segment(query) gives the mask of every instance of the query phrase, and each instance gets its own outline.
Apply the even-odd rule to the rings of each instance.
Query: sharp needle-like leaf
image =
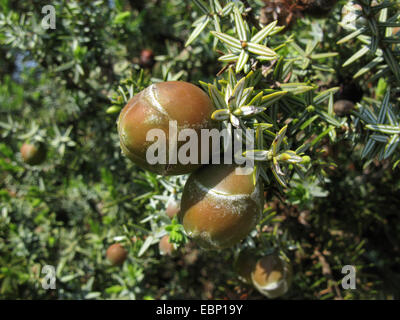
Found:
[[[239,37],[239,40],[243,41],[247,41],[248,40],[247,35],[245,23],[242,18],[241,14],[236,6],[235,5],[234,12],[234,17],[236,29],[236,31]]]
[[[265,46],[259,44],[255,44],[251,42],[249,42],[248,44],[247,42],[247,47],[250,52],[257,55],[269,57],[275,57],[278,55],[273,50]]]
[[[228,45],[238,50],[242,50],[241,44],[239,40],[234,38],[234,37],[227,35],[228,34],[212,31],[214,32],[211,32],[213,35]]]
[[[249,58],[249,55],[247,51],[246,50],[242,50],[239,56],[238,60],[236,64],[236,73],[238,73],[243,69]]]
[[[274,29],[277,23],[277,19],[266,26],[251,38],[250,42],[254,44],[257,44],[264,40]]]
[[[367,53],[369,52],[369,48],[367,46],[363,46],[363,47],[347,60],[344,62],[342,66],[345,67],[349,65],[357,60]]]

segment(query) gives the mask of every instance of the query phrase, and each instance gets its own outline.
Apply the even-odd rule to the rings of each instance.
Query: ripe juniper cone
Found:
[[[251,274],[251,278],[254,286],[260,293],[266,296],[271,299],[279,297],[283,295],[289,290],[292,280],[292,269],[290,264],[277,254],[270,254],[259,259],[255,265],[253,270]]]
[[[30,165],[38,165],[42,163],[45,160],[46,156],[46,146],[42,143],[31,144],[29,143],[24,143],[21,147],[20,151],[21,153],[22,158],[24,162]]]
[[[189,173],[200,167],[201,158],[200,153],[202,142],[200,132],[201,129],[211,129],[216,127],[217,123],[211,120],[211,115],[215,109],[211,101],[205,92],[196,86],[190,83],[181,81],[169,81],[151,85],[133,97],[122,110],[119,116],[118,123],[118,129],[121,148],[124,154],[132,161],[147,170],[164,175],[176,175]],[[197,132],[198,142],[197,146],[198,154],[197,164],[190,163],[185,165],[179,162],[179,156],[175,165],[169,158],[169,121],[176,121],[178,129],[178,136],[182,129],[193,129]],[[166,164],[150,164],[146,158],[146,152],[148,147],[157,141],[146,141],[146,135],[150,129],[161,129],[165,133],[166,139]],[[178,141],[177,146],[177,151],[183,145],[187,143],[188,139],[185,141]]]
[[[254,186],[252,175],[238,175],[235,170],[236,166],[221,164],[219,165],[208,165],[201,168],[192,174],[185,185],[181,201],[181,209],[178,216],[188,235],[203,248],[208,249],[218,249],[230,247],[244,239],[255,226],[262,212],[263,204],[262,182],[258,181]]]
[[[106,254],[107,259],[110,261],[113,266],[121,265],[126,259],[128,254],[128,253],[124,247],[119,243],[115,243],[108,248]]]

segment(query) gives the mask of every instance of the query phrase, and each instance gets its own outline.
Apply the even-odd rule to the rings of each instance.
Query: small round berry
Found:
[[[279,297],[283,295],[288,291],[291,284],[292,278],[292,272],[291,265],[285,260],[277,254],[270,254],[259,259],[256,264],[252,273],[251,272],[251,276],[253,284],[258,291],[262,294],[266,296],[271,299]]]
[[[140,67],[147,69],[151,69],[153,66],[155,62],[154,58],[154,54],[152,50],[148,49],[143,49],[141,52],[139,60],[139,63]]]
[[[128,254],[127,250],[119,243],[114,243],[116,244],[113,244],[107,249],[106,256],[113,266],[121,265],[126,259]]]
[[[20,151],[21,153],[22,158],[24,162],[30,165],[38,165],[42,163],[45,160],[46,156],[46,146],[42,143],[31,144],[29,143],[24,143],[21,147]]]
[[[173,243],[170,243],[169,240],[170,239],[169,235],[166,235],[162,237],[159,243],[159,250],[161,255],[172,255],[175,251],[176,249]]]
[[[336,115],[340,116],[344,116],[350,114],[353,109],[355,108],[355,104],[351,101],[347,100],[339,100],[335,102],[333,108]]]
[[[180,209],[180,202],[175,200],[170,200],[167,204],[166,213],[168,217],[172,219],[179,213]]]

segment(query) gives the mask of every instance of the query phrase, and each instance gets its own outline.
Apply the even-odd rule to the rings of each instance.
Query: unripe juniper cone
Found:
[[[244,175],[237,174],[236,165],[219,164],[221,165],[211,164],[201,168],[190,176],[184,188],[181,201],[181,208],[178,217],[189,237],[199,244],[202,248],[209,249],[220,249],[230,247],[244,239],[256,225],[261,215],[263,207],[263,200],[262,185],[260,181],[254,184],[252,174]]]
[[[177,175],[190,173],[201,166],[201,129],[212,129],[217,127],[217,122],[211,120],[211,115],[215,109],[207,94],[191,83],[180,81],[169,81],[154,84],[148,87],[133,97],[121,111],[118,121],[118,129],[122,151],[130,160],[147,170],[164,175]],[[182,129],[192,129],[196,131],[198,139],[196,147],[198,158],[197,163],[182,164],[170,151],[173,141],[169,141],[170,136],[169,125],[171,121],[176,121],[178,136]],[[148,147],[153,144],[156,137],[149,141],[147,134],[152,129],[160,129],[165,133],[166,141],[165,147],[166,163],[150,164],[146,156]],[[178,141],[174,147],[178,149],[190,139],[184,141]]]

